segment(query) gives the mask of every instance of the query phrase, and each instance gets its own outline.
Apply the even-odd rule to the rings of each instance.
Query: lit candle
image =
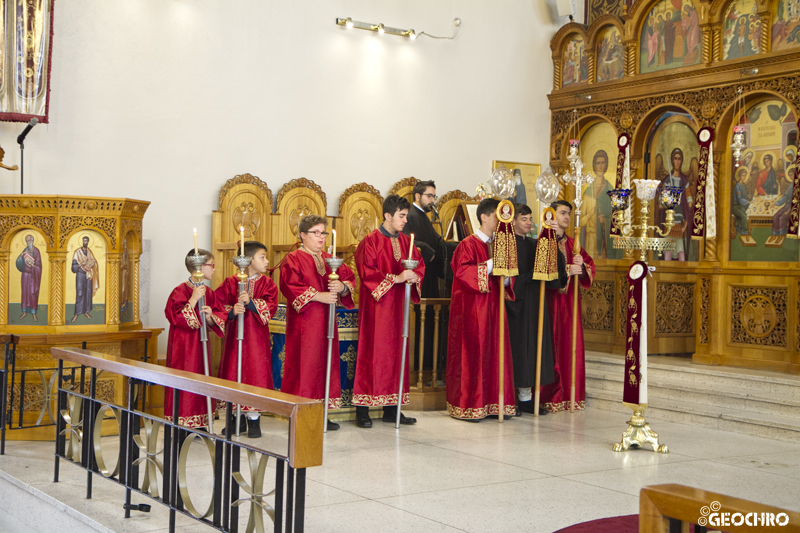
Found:
[[[409,251],[408,259],[411,260],[412,258],[412,254],[414,245],[414,241],[415,237],[413,233],[411,235]]]
[[[332,229],[333,240],[332,247],[332,255],[335,259],[336,255],[336,230],[334,229]]]
[[[245,255],[244,250],[244,230],[243,226],[240,226],[240,230],[241,248],[241,256],[243,256]]]
[[[199,254],[198,253],[197,233],[197,229],[195,228],[194,228],[194,245],[195,255]]]

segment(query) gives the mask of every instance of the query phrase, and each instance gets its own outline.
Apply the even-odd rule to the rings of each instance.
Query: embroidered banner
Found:
[[[41,123],[49,123],[49,101],[53,27],[53,8],[54,0],[35,0],[17,1],[9,8],[7,0],[0,0],[0,16],[2,20],[2,32],[0,62],[0,121],[26,122],[35,116]]]
[[[797,152],[793,165],[788,168],[786,172],[794,172],[794,176],[792,184],[793,190],[790,211],[790,222],[787,237],[795,239],[800,238],[800,151]],[[800,120],[798,120],[798,128],[800,128]]]
[[[618,138],[618,150],[615,189],[630,189],[630,165],[629,160],[631,135],[622,132]],[[610,232],[611,236],[620,236],[620,229],[612,222]],[[630,220],[630,212],[631,206],[625,210],[625,220],[628,224]]]
[[[693,219],[692,238],[699,240],[707,237],[711,238],[715,236],[715,228],[711,230],[712,234],[708,235],[707,213],[708,201],[709,195],[712,208],[714,199],[713,178],[713,165],[709,175],[709,162],[713,162],[711,154],[712,144],[714,133],[711,128],[706,127],[700,129],[697,136],[700,147],[699,168],[696,188],[695,207]],[[709,188],[709,176],[712,180]]]
[[[555,219],[555,212],[553,208],[547,206],[542,213],[541,226],[542,230],[537,241],[536,248],[535,262],[532,277],[533,280],[537,280],[550,281],[558,278],[558,246],[556,233],[550,225]]]
[[[646,262],[636,261],[630,267],[628,277],[629,286],[627,304],[625,374],[623,388],[623,403],[630,406],[637,406],[645,407],[647,403],[647,377],[646,373],[647,343],[647,275],[649,271]]]

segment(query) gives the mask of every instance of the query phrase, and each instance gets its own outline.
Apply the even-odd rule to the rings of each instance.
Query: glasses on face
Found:
[[[439,197],[435,194],[426,193],[421,196],[427,197],[435,201],[435,199],[436,201]]]
[[[215,266],[217,266],[213,263],[206,263],[202,266],[207,266],[213,269],[215,269]]]
[[[312,231],[308,231],[307,233],[316,237],[323,237],[327,238],[329,235],[329,233],[328,232]]]

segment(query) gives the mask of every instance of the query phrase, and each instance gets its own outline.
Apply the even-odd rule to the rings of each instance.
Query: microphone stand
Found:
[[[20,194],[24,194],[24,140],[19,143],[20,147],[20,179],[21,177],[20,184]]]
[[[247,290],[247,275],[245,271],[252,261],[253,258],[243,255],[233,257],[232,262],[240,269],[236,275],[238,282],[238,294]],[[244,334],[244,313],[237,316],[237,335],[236,337],[238,345],[237,362],[237,383],[241,384],[242,380],[242,358]],[[241,405],[237,403],[236,410],[236,420],[234,424],[236,428],[236,436],[240,437],[240,429]]]
[[[402,349],[400,356],[400,365],[399,388],[396,418],[396,429],[399,429],[401,417],[401,410],[403,390],[403,381],[405,370],[405,362],[409,333],[411,289],[411,283],[406,281],[405,286],[403,324],[402,338],[403,336]],[[414,270],[419,265],[419,261],[410,258],[400,261],[405,270]]]
[[[210,377],[209,361],[208,356],[208,338],[206,320],[201,311],[205,304],[205,297],[201,297],[197,304],[197,313],[201,323],[200,330],[200,336],[203,352],[204,373],[206,377]],[[207,259],[206,255],[202,254],[193,254],[188,257],[190,263],[195,269],[192,275],[193,282],[198,285],[203,282],[204,276],[201,270]],[[210,433],[214,433],[213,426],[214,414],[212,408],[212,403],[211,398],[207,396],[206,399],[208,415],[208,428]]]
[[[332,363],[333,345],[335,333],[335,315],[336,303],[329,304],[328,319],[328,328],[327,335],[328,343],[325,384],[324,417],[323,422],[323,432],[327,434],[327,425],[329,405],[331,371]],[[332,271],[327,278],[331,281],[336,281],[340,279],[337,273],[338,268],[343,264],[344,258],[339,258],[335,257],[325,258],[325,261]],[[332,250],[334,254],[337,252]]]

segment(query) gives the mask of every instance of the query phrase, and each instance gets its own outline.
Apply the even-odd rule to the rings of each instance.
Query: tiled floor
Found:
[[[617,454],[610,450],[626,426],[626,415],[593,409],[574,414],[564,413],[535,418],[530,415],[504,422],[485,420],[477,424],[453,420],[443,412],[415,413],[419,424],[395,430],[393,425],[376,420],[373,429],[359,429],[351,422],[343,422],[341,430],[326,434],[324,465],[308,470],[306,531],[391,532],[461,531],[478,532],[506,531],[551,532],[571,524],[597,518],[637,513],[639,488],[650,484],[680,483],[800,512],[800,445],[656,420],[649,420],[671,451],[665,456],[641,449]],[[0,469],[61,501],[113,531],[166,532],[168,512],[155,506],[150,514],[139,514],[128,520],[122,519],[123,490],[112,482],[95,478],[95,499],[85,500],[85,473],[70,465],[62,466],[62,483],[52,484],[52,443],[8,442],[6,456],[0,458]],[[210,490],[208,458],[198,445],[190,461],[193,498],[207,506]],[[285,423],[264,419],[265,437],[257,444],[281,445]],[[179,532],[204,530],[188,519],[179,518]],[[114,438],[104,444],[111,453]],[[242,506],[242,519],[246,521],[247,506]],[[135,495],[134,502],[147,500]]]

